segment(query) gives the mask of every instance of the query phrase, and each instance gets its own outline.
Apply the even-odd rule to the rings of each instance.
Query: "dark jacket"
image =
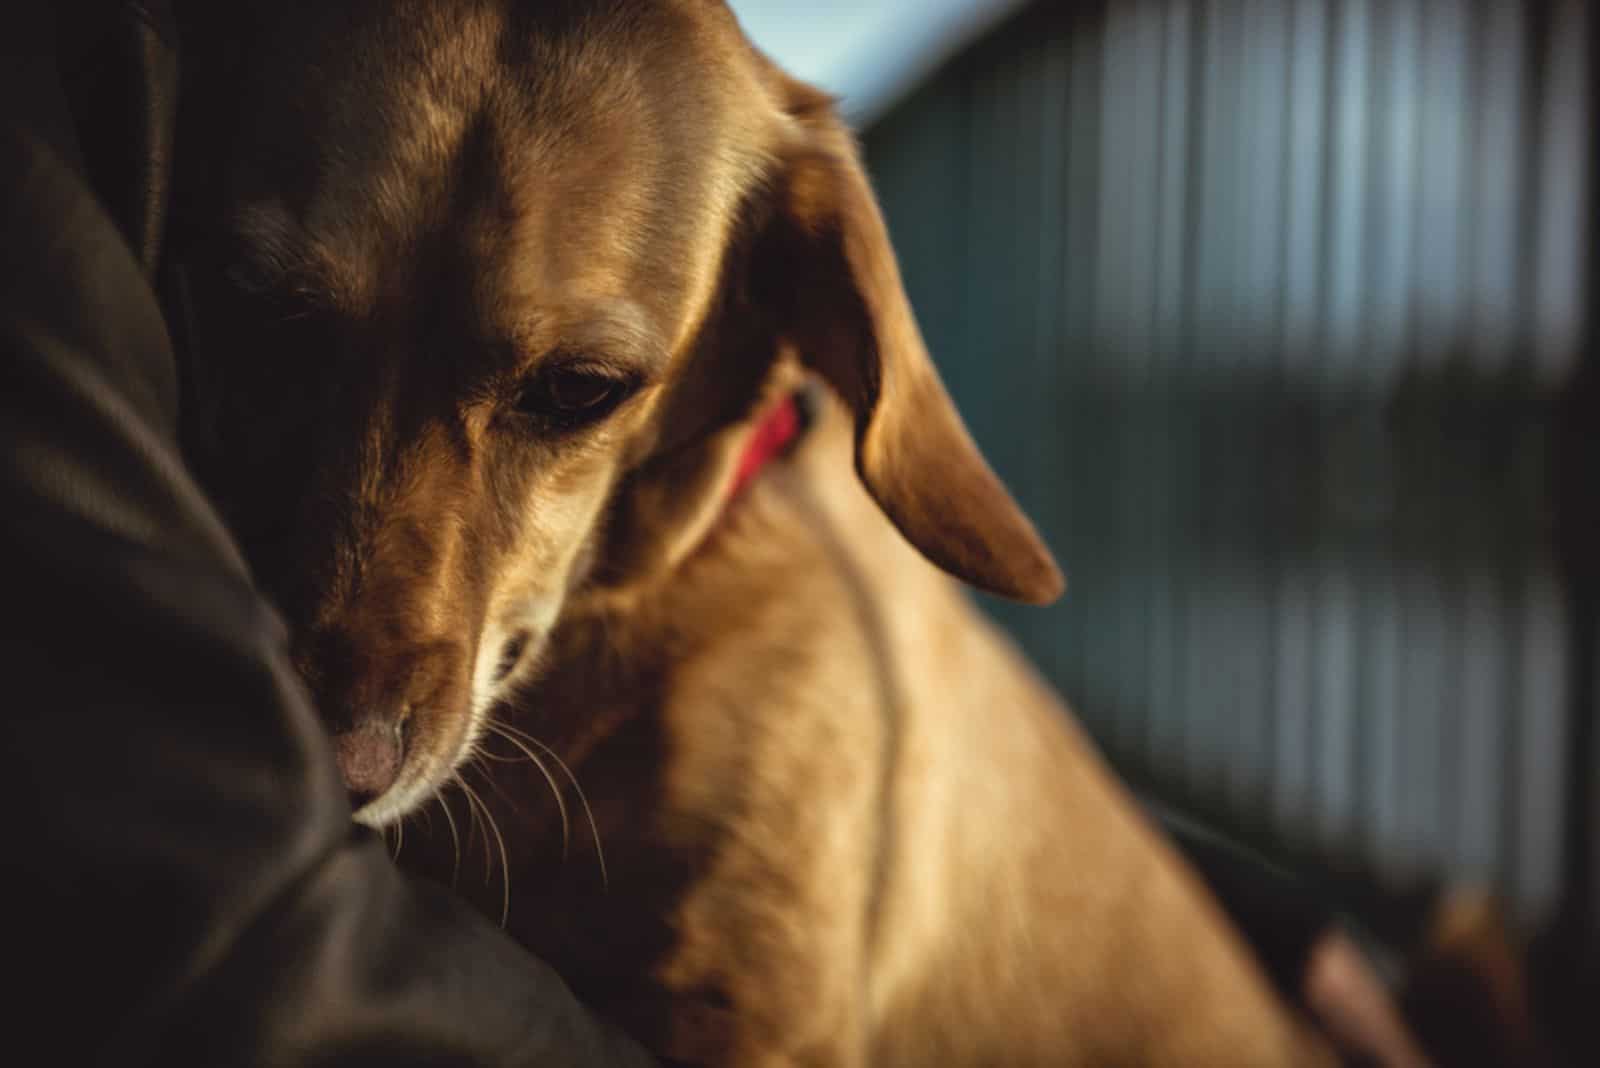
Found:
[[[176,448],[179,380],[165,325],[147,277],[158,256],[176,73],[175,43],[158,3],[26,0],[8,6],[0,42],[0,652],[0,810],[8,820],[3,897],[11,991],[6,1004],[8,1062],[72,1065],[642,1065],[639,1051],[593,1022],[554,974],[445,894],[412,884],[394,870],[378,837],[353,825],[327,742],[286,658],[284,629],[253,588],[233,540],[187,472]]]

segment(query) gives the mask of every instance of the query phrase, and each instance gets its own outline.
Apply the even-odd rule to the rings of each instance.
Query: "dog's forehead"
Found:
[[[503,315],[554,294],[588,300],[611,294],[643,296],[660,330],[678,342],[706,295],[739,200],[758,180],[766,155],[756,75],[739,33],[720,5],[648,0],[554,4],[411,0],[387,7],[385,17],[364,19],[345,11],[320,22],[321,36],[276,61],[295,70],[252,152],[243,156],[244,184],[262,195],[244,198],[251,230],[273,232],[278,249],[338,290],[342,302],[359,308],[429,281],[405,276],[421,265],[455,264],[471,277],[478,312]]]

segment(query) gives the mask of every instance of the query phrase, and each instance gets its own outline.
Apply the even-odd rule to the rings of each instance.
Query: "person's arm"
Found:
[[[1284,999],[1309,1013],[1350,1063],[1385,1068],[1428,1068],[1429,1063],[1396,1006],[1388,983],[1329,901],[1299,877],[1213,829],[1149,798],[1145,806],[1161,829],[1206,884]]]
[[[325,738],[286,660],[284,630],[253,589],[227,533],[187,473],[176,449],[176,369],[160,314],[132,252],[86,184],[54,65],[48,3],[22,3],[9,13],[0,80],[0,651],[0,805],[9,827],[0,879],[8,946],[7,1047],[25,1059],[58,1064],[269,1065],[644,1065],[639,1049],[589,1017],[555,974],[447,895],[408,882],[392,867],[377,837],[354,827]]]

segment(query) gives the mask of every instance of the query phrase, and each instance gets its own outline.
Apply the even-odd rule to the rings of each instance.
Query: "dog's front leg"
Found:
[[[708,886],[702,900],[690,899],[684,910],[684,937],[672,959],[658,973],[669,992],[652,1006],[630,1005],[624,1025],[671,1062],[701,1068],[863,1068],[867,1063],[868,1038],[861,973],[861,897],[845,889],[823,908],[796,891],[781,896],[743,891],[725,895]]]
[[[722,826],[703,875],[683,899],[676,915],[677,944],[655,971],[655,979],[671,998],[662,1052],[680,1062],[714,1068],[857,1068],[868,1063],[867,972],[871,891],[876,866],[870,861],[872,790],[864,768],[861,780],[835,778],[820,789],[773,795],[773,809],[758,817],[747,794],[744,805],[729,805],[741,826]],[[855,759],[846,746],[820,745],[796,747],[809,755],[827,753],[833,777]],[[785,778],[769,763],[764,784]]]

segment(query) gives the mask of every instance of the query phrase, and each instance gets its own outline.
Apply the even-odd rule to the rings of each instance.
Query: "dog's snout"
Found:
[[[321,713],[333,740],[336,761],[353,806],[357,811],[384,796],[407,775],[408,762],[430,763],[432,748],[458,733],[451,726],[454,717],[465,709],[465,650],[454,642],[389,642],[370,632],[364,635],[342,629],[318,634],[302,646],[296,659],[317,697]]]

